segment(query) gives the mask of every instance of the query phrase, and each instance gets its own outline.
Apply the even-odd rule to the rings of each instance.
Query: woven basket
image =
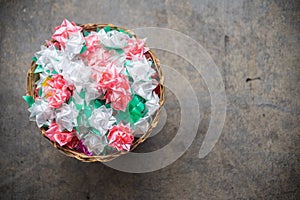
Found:
[[[159,86],[160,88],[158,96],[159,96],[160,100],[159,102],[160,106],[158,110],[153,117],[153,120],[146,133],[139,138],[135,138],[130,150],[132,151],[134,149],[140,144],[145,141],[150,134],[153,129],[157,124],[159,120],[160,112],[163,104],[165,100],[163,82],[163,76],[161,71],[160,62],[151,50],[145,53],[146,57],[151,57],[153,64],[157,71],[160,79],[159,82]],[[67,148],[69,147],[62,146],[50,140],[45,136],[46,128],[40,128],[41,131],[44,137],[47,138],[53,145],[53,146],[66,155],[77,159],[84,162],[106,162],[110,161],[119,156],[128,152],[126,151],[120,151],[116,153],[108,155],[94,156],[88,156],[82,153],[79,153],[74,150]],[[31,66],[27,74],[27,84],[26,95],[31,96],[35,98],[34,94],[34,90],[36,86],[35,83],[39,78],[39,74],[33,74],[37,66],[35,62],[36,61],[32,61]],[[128,33],[136,37],[136,35],[130,30],[120,27],[115,26],[111,24],[84,24],[80,26],[86,31],[90,32],[91,31],[96,31],[97,28],[101,29],[107,26],[110,26],[112,30],[123,30]],[[55,40],[51,39],[52,43]]]

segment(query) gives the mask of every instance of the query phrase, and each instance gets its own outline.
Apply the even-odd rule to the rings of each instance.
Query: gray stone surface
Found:
[[[300,140],[299,116],[300,112],[299,92],[300,67],[300,3],[296,1],[233,1],[229,0],[201,1],[124,1],[6,1],[0,0],[0,115],[0,159],[0,199],[300,199]],[[170,28],[181,32],[191,37],[202,45],[209,53],[219,68],[224,80],[227,97],[227,114],[224,128],[221,137],[211,153],[203,159],[198,158],[199,149],[207,130],[210,117],[210,102],[208,90],[202,79],[189,64],[177,56],[161,50],[156,51],[162,62],[178,71],[190,81],[199,97],[203,114],[196,138],[188,151],[174,163],[158,171],[141,174],[124,173],[110,168],[100,163],[84,163],[65,156],[53,148],[40,134],[34,123],[28,120],[27,104],[21,98],[25,93],[26,73],[32,57],[44,40],[48,39],[53,30],[65,18],[80,23],[111,23],[131,28],[152,26]],[[136,150],[142,152],[152,151],[160,148],[172,140],[179,126],[180,108],[175,96],[167,89],[166,109],[168,114],[167,123],[161,132],[148,140]]]

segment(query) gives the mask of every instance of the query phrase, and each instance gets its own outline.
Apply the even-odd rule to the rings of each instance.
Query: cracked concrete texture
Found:
[[[0,99],[1,105],[0,132],[1,136],[0,193],[1,199],[98,199],[283,199],[300,199],[300,170],[299,121],[300,109],[299,92],[300,12],[300,5],[298,1],[220,1],[192,1],[181,2],[169,0],[165,1],[40,1],[2,1],[0,3],[1,30],[0,49]],[[131,174],[117,171],[99,163],[83,163],[63,155],[54,149],[40,134],[34,123],[28,120],[27,106],[21,97],[25,92],[26,73],[32,57],[44,40],[48,39],[55,26],[59,25],[64,18],[80,23],[111,23],[132,29],[139,27],[160,27],[173,29],[188,35],[202,45],[215,61],[223,77],[227,98],[227,116],[221,137],[212,152],[202,160],[197,157],[209,124],[210,116],[210,99],[208,90],[202,78],[188,62],[177,56],[161,50],[155,50],[162,63],[172,67],[183,75],[194,87],[203,114],[196,137],[192,145],[181,158],[167,167],[155,172],[142,174]],[[168,116],[166,125],[161,132],[140,146],[136,151],[143,152],[156,150],[170,142],[179,128],[180,112],[179,104],[174,94],[167,89],[167,101],[165,106]]]

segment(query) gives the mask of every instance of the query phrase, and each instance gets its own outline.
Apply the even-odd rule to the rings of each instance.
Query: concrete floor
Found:
[[[299,124],[300,106],[299,95],[300,65],[300,1],[234,1],[228,0],[179,2],[174,0],[158,1],[28,1],[8,1],[0,0],[0,8],[0,64],[0,114],[0,148],[0,199],[300,199],[300,128]],[[221,137],[212,152],[202,160],[198,158],[199,150],[208,128],[210,116],[210,103],[208,91],[200,75],[195,77],[195,70],[187,62],[170,53],[160,50],[156,51],[163,64],[174,67],[193,85],[199,99],[202,116],[197,135],[192,145],[176,162],[160,170],[149,173],[134,174],[117,171],[100,163],[84,163],[65,156],[53,148],[40,134],[34,123],[28,120],[29,114],[26,103],[21,99],[25,92],[26,74],[34,52],[38,51],[40,44],[50,36],[55,26],[59,25],[64,18],[80,23],[111,23],[133,29],[139,27],[162,27],[177,30],[191,37],[205,48],[218,66],[224,80],[227,99],[227,116]],[[167,89],[167,99],[165,107],[168,114],[167,123],[160,133],[146,141],[136,151],[145,152],[161,148],[171,140],[178,128],[179,105],[173,93]]]

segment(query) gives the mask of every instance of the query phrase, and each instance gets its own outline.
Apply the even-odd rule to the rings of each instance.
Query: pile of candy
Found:
[[[56,28],[51,41],[47,41],[46,46],[42,46],[40,51],[36,53],[33,59],[37,66],[34,73],[39,74],[39,78],[35,85],[34,96],[23,96],[29,105],[30,121],[36,121],[38,127],[46,129],[45,136],[60,145],[90,156],[106,155],[112,152],[123,151],[129,151],[136,134],[142,134],[147,131],[154,115],[159,108],[159,98],[156,92],[159,85],[159,76],[151,58],[145,54],[149,49],[145,45],[145,39],[139,39],[134,37],[129,33],[121,29],[113,29],[109,26],[88,32],[65,19],[62,24]]]

